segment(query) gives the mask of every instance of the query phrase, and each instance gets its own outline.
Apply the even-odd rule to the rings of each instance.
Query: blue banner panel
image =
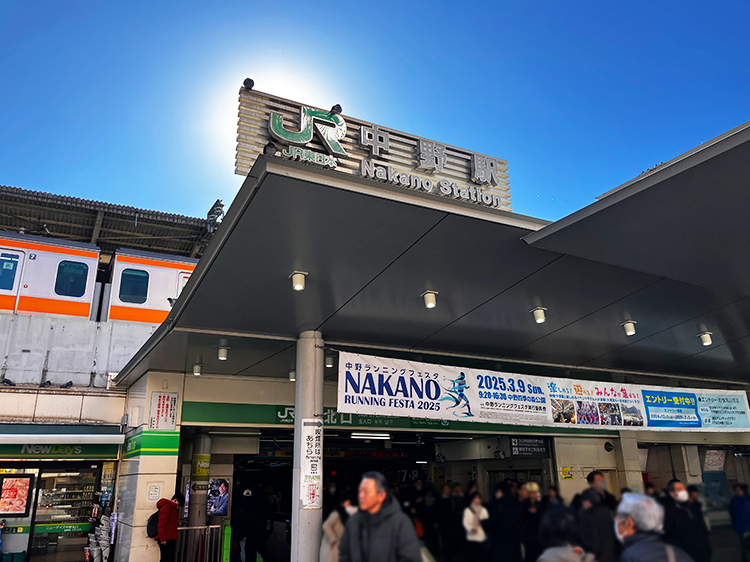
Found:
[[[642,390],[643,401],[646,411],[647,423],[649,427],[702,428],[701,419],[698,414],[698,402],[695,393],[647,390]]]

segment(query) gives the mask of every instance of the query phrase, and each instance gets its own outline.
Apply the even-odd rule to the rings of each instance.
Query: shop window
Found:
[[[88,265],[80,262],[66,261],[61,261],[58,266],[54,290],[57,295],[72,297],[82,297],[85,293],[88,274]]]
[[[142,304],[146,302],[148,291],[149,275],[147,271],[132,269],[124,269],[121,275],[119,298],[121,302],[137,304]]]
[[[3,253],[0,256],[0,290],[11,290],[13,289],[18,263],[18,256],[13,254]]]

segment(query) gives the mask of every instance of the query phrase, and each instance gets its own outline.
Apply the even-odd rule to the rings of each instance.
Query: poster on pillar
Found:
[[[747,396],[741,391],[673,388],[555,378],[455,367],[341,352],[339,360],[338,412],[373,415],[532,426],[566,426],[582,428],[678,430],[683,431],[743,431],[750,427]]]
[[[302,458],[300,476],[300,492],[303,509],[322,509],[323,477],[322,473],[323,447],[323,422],[319,419],[305,417],[302,421]]]

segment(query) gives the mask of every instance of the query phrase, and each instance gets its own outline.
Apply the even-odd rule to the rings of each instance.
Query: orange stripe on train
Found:
[[[16,297],[15,295],[0,295],[0,310],[14,311],[15,307]]]
[[[29,312],[36,313],[41,313],[58,314],[72,316],[89,317],[90,311],[90,303],[84,302],[69,301],[58,299],[54,299],[24,296],[22,295],[19,300],[18,309],[19,313]]]
[[[113,305],[110,307],[109,320],[116,320],[144,322],[155,324],[161,324],[167,317],[169,312],[160,310],[144,309]]]
[[[63,247],[52,245],[48,245],[41,243],[36,243],[0,238],[0,244],[13,248],[32,250],[63,254],[84,257],[97,258],[99,253],[95,251],[90,251]]]
[[[190,271],[192,272],[195,268],[195,264],[176,263],[169,261],[164,261],[153,259],[139,258],[135,257],[118,255],[117,259],[119,262],[161,267]]]

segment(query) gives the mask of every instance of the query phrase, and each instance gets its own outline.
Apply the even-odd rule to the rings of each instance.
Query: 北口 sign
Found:
[[[673,388],[585,381],[496,372],[415,362],[342,352],[339,359],[338,412],[348,413],[537,426],[553,426],[594,427],[612,429],[642,429],[692,431],[747,431],[750,427],[746,394],[740,391]]]
[[[385,183],[393,186],[492,208],[510,210],[510,191],[506,161],[444,144],[341,115],[337,112],[315,108],[243,88],[240,93],[239,120],[235,173],[245,176],[270,141],[277,145],[277,154],[284,158],[300,161]]]

